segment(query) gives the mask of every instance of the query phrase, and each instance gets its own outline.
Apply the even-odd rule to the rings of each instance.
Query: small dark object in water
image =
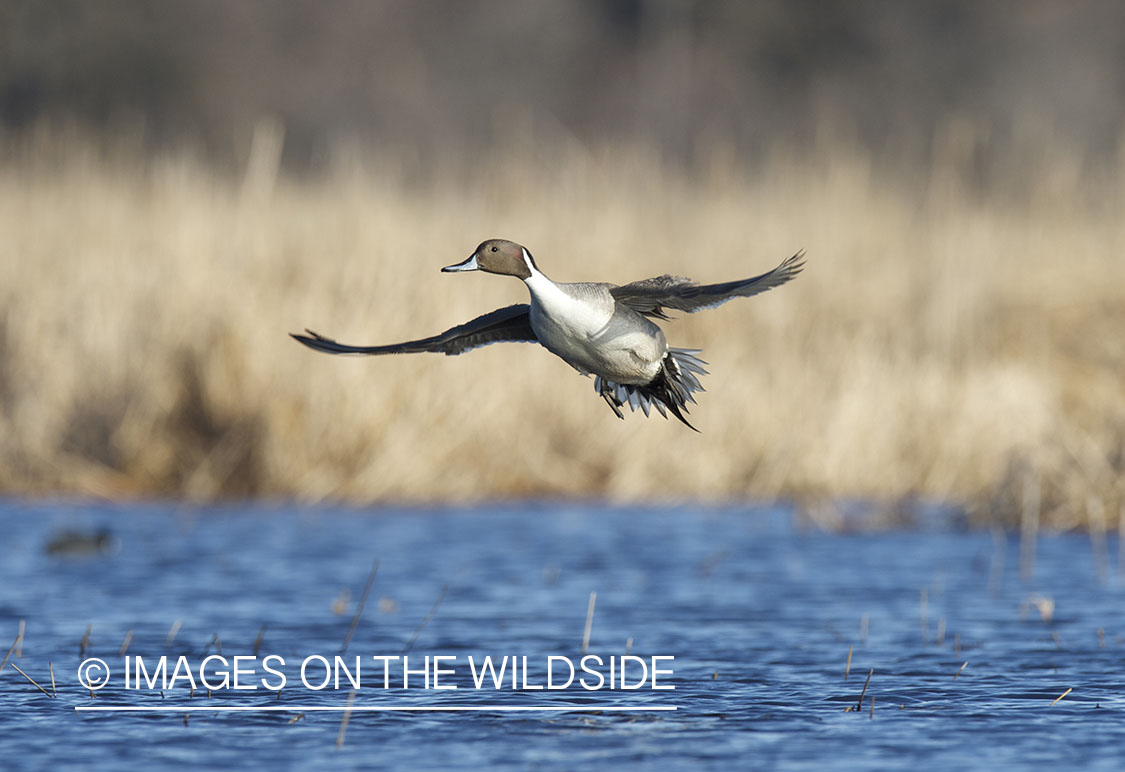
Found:
[[[45,548],[46,554],[63,557],[84,557],[111,554],[117,550],[117,540],[109,529],[104,527],[92,532],[86,532],[71,530],[60,531],[51,538]]]

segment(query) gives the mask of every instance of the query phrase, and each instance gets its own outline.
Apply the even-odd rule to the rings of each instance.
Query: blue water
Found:
[[[932,524],[923,530],[858,534],[821,533],[782,508],[630,508],[577,504],[421,510],[27,503],[0,500],[0,657],[27,621],[21,648],[10,660],[49,691],[52,665],[58,698],[47,697],[8,665],[0,673],[0,766],[7,769],[295,768],[574,768],[975,769],[1043,767],[1125,769],[1125,584],[1116,576],[1116,540],[1109,539],[1107,576],[1099,577],[1086,535],[1040,537],[1033,579],[1021,581],[1017,540]],[[591,592],[597,592],[588,651],[606,663],[629,652],[627,683],[640,683],[640,661],[673,671],[635,690],[609,689],[526,690],[492,686],[476,690],[468,658],[528,657],[528,686],[543,685],[550,655],[579,664]],[[342,714],[305,708],[347,706],[353,688],[311,690],[299,678],[306,657],[338,655],[375,560],[379,571],[343,661],[363,658],[354,707],[487,707],[483,712],[352,712],[338,749]],[[167,689],[124,688],[125,657],[197,668],[208,655],[253,656],[253,690],[191,688],[185,678]],[[113,532],[105,550],[83,555],[47,555],[46,546],[64,532],[92,533],[103,526]],[[77,683],[81,642],[90,625],[84,656],[103,659],[111,677],[95,698]],[[410,688],[403,690],[400,659],[388,667],[389,690],[375,656],[401,656],[410,648]],[[446,656],[438,682],[457,690],[424,688],[424,657]],[[284,659],[281,694],[262,685],[268,654]],[[94,707],[175,708],[169,712],[78,712]],[[585,708],[587,712],[499,711],[518,706]],[[325,673],[314,658],[306,676],[317,686]],[[274,707],[285,711],[219,712],[225,707]],[[222,664],[214,661],[208,680],[218,686]],[[861,711],[853,708],[872,669]],[[853,647],[850,677],[843,679],[849,646]]]

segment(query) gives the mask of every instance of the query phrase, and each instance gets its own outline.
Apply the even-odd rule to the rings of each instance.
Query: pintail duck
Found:
[[[291,334],[298,342],[324,353],[374,355],[430,352],[455,355],[495,342],[537,342],[585,375],[595,375],[594,388],[619,418],[624,418],[621,407],[641,408],[648,416],[652,405],[667,419],[666,409],[691,429],[695,429],[685,418],[688,402],[696,403],[691,393],[702,390],[698,377],[707,373],[699,349],[669,348],[663,332],[651,319],[669,320],[665,308],[691,313],[716,306],[733,298],[754,296],[792,280],[804,266],[803,249],[770,271],[752,278],[703,286],[685,278],[666,275],[619,286],[607,283],[555,283],[542,273],[527,248],[503,239],[483,241],[466,261],[442,268],[443,272],[481,271],[520,278],[529,288],[531,302],[498,309],[432,337],[396,344],[376,346],[349,346],[306,329],[307,335]]]

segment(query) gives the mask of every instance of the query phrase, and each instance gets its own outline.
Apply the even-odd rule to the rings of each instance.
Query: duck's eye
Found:
[[[495,253],[496,252],[498,251],[498,247],[494,246],[492,247],[491,248],[491,252]]]

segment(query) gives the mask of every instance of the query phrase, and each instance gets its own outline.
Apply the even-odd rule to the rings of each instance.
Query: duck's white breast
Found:
[[[531,294],[531,313],[533,328],[537,318],[544,326],[558,329],[542,331],[548,334],[561,334],[570,338],[585,339],[593,338],[605,329],[614,313],[613,300],[608,294],[603,298],[593,293],[572,294],[553,282],[538,271],[534,271],[531,277],[525,280]]]
[[[666,346],[660,329],[640,318],[636,327],[615,321],[616,303],[604,285],[593,284],[557,285],[533,268],[532,276],[525,280],[531,294],[530,323],[542,345],[582,372],[598,374],[620,383],[645,383],[655,376]]]

